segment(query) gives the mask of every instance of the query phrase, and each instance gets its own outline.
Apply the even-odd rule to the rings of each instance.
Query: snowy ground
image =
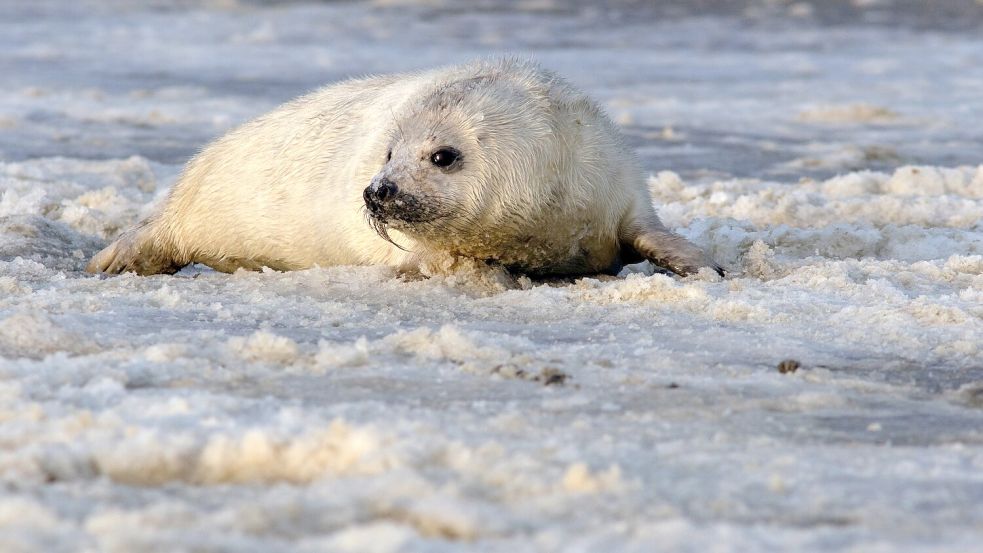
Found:
[[[492,6],[474,14],[446,2],[428,6],[335,4],[190,3],[46,0],[0,4],[0,547],[2,551],[719,551],[980,551],[983,540],[983,55],[983,5],[953,0],[930,13],[915,2],[704,2],[706,13],[669,1],[660,9],[520,2],[516,14]],[[467,273],[406,283],[384,268],[339,267],[291,273],[219,274],[197,267],[175,276],[98,278],[79,272],[88,256],[135,219],[171,184],[183,161],[211,137],[306,90],[350,75],[426,67],[504,51],[533,55],[601,100],[637,147],[665,221],[703,245],[731,272],[729,278],[652,276],[643,265],[623,279],[504,291]],[[789,375],[775,369],[786,358],[802,365]]]

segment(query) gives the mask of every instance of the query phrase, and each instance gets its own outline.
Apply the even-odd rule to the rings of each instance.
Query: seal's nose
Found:
[[[374,184],[366,188],[363,193],[363,198],[366,204],[370,207],[377,206],[390,200],[395,197],[398,191],[397,185],[393,182],[387,179],[381,179],[377,185]]]

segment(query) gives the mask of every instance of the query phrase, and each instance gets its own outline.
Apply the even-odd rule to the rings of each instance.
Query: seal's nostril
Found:
[[[396,184],[388,180],[382,180],[375,192],[376,198],[380,201],[386,201],[395,196],[398,191]]]
[[[374,212],[378,212],[382,210],[384,204],[392,200],[398,194],[398,188],[396,184],[386,178],[381,180],[368,187],[363,190],[363,199],[367,207]]]

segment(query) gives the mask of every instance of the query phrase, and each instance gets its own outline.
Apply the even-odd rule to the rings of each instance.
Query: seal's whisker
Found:
[[[388,233],[388,227],[385,221],[380,220],[368,213],[368,209],[365,210],[367,222],[377,235],[397,248],[403,251],[409,252],[410,251],[394,241]]]

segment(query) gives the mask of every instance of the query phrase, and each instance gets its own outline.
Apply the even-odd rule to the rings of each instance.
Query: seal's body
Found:
[[[697,247],[665,229],[658,219],[637,164],[613,124],[592,101],[553,74],[525,61],[505,60],[469,64],[425,72],[353,80],[325,88],[291,102],[228,133],[192,159],[160,209],[95,256],[86,269],[92,272],[171,273],[194,261],[222,271],[267,267],[283,270],[342,264],[381,264],[408,268],[435,254],[481,259],[532,275],[597,273],[646,258],[681,275],[705,266],[715,267]]]

